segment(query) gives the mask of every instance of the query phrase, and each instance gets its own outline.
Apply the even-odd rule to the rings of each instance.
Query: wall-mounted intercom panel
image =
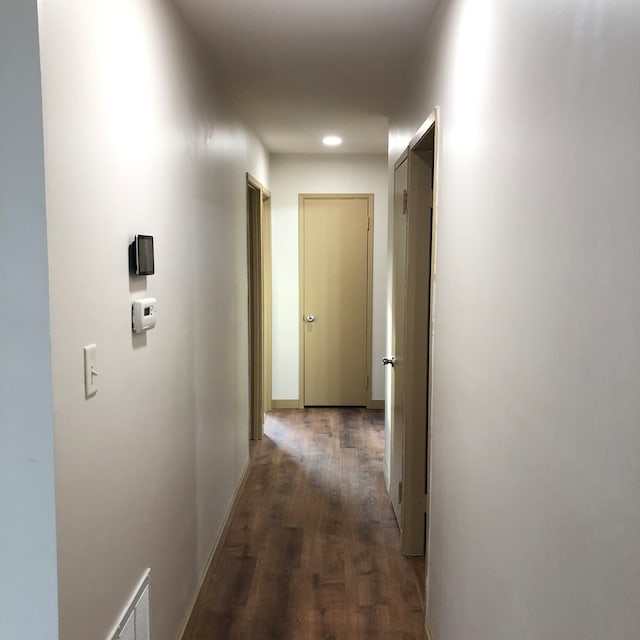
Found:
[[[155,327],[157,319],[157,299],[149,297],[134,300],[132,304],[132,328],[135,333],[142,333]]]

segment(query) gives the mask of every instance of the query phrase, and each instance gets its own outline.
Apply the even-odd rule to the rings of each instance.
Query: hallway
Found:
[[[264,440],[251,443],[251,471],[217,564],[209,571],[183,640],[244,639],[261,640],[300,640],[381,638],[411,640],[424,637],[422,601],[424,558],[404,559],[399,552],[399,535],[384,484],[382,465],[384,445],[384,421],[382,413],[356,409],[274,410],[266,419]]]

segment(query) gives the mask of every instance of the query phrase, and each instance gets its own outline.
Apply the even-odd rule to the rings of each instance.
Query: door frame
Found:
[[[373,244],[374,222],[374,193],[324,193],[320,194],[308,193],[301,193],[298,197],[298,231],[299,263],[299,317],[298,321],[299,333],[299,389],[298,408],[303,409],[305,405],[305,379],[304,375],[305,365],[303,318],[305,313],[304,284],[304,203],[305,199],[361,199],[366,198],[368,202],[368,210],[369,226],[367,236],[367,251],[368,255],[367,268],[367,301],[366,342],[366,374],[367,378],[366,401],[366,407],[369,409],[373,408],[372,395],[372,318],[373,296]]]
[[[407,297],[405,323],[405,415],[403,453],[401,522],[401,548],[404,555],[428,556],[430,491],[429,484],[432,426],[434,316],[435,306],[438,211],[439,125],[439,108],[435,107],[396,162],[397,167],[406,158],[408,165],[407,204]],[[429,200],[431,194],[431,212],[424,206]],[[429,284],[425,287],[425,278]]]
[[[247,198],[247,249],[248,271],[248,291],[249,373],[249,400],[250,414],[249,435],[251,439],[262,439],[264,432],[264,414],[272,408],[272,294],[271,261],[271,193],[256,179],[247,172],[246,176]]]

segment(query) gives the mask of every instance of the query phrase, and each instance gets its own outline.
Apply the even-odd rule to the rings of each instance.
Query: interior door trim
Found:
[[[321,194],[307,193],[300,193],[298,197],[298,236],[299,258],[299,313],[298,317],[299,339],[299,401],[298,408],[303,409],[305,405],[305,385],[304,372],[305,368],[304,343],[304,332],[301,325],[305,312],[304,305],[304,203],[305,199],[361,199],[366,198],[368,202],[368,212],[370,223],[367,238],[368,245],[367,302],[366,345],[366,373],[368,382],[366,393],[366,408],[371,409],[375,407],[372,398],[372,319],[373,297],[373,243],[374,221],[374,193],[325,193]]]

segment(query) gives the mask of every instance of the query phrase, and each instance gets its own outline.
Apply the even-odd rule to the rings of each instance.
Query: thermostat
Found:
[[[142,333],[150,329],[154,328],[156,324],[157,300],[151,297],[134,300],[132,304],[132,328],[135,333]]]

